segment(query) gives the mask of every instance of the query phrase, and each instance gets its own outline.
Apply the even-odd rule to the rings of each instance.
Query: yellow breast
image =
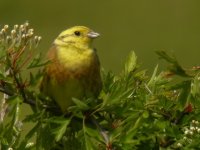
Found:
[[[72,70],[76,70],[78,68],[86,67],[90,66],[94,58],[94,52],[93,50],[89,48],[85,49],[80,49],[74,46],[69,46],[67,47],[58,47],[57,50],[57,58],[62,65],[64,65],[65,68]]]

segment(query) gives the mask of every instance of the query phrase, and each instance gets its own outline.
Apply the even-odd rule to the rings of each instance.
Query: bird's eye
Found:
[[[73,33],[77,36],[80,36],[82,34],[78,31],[76,31]]]

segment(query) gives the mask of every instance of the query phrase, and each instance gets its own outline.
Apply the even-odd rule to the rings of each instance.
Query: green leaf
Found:
[[[137,56],[136,56],[134,51],[131,51],[127,58],[127,59],[125,63],[124,70],[126,75],[127,75],[131,72],[135,70],[137,63]]]
[[[180,105],[180,106],[182,110],[185,106],[187,102],[188,98],[189,94],[190,96],[191,85],[191,81],[189,80],[187,81],[182,82],[182,89],[178,98],[178,101]]]
[[[150,80],[149,81],[147,85],[150,86],[148,85],[154,84],[154,83],[156,79],[156,75],[158,71],[158,65],[156,65],[156,66]]]
[[[72,100],[76,105],[77,106],[82,110],[88,110],[89,108],[89,106],[82,101],[78,99],[74,98],[72,98]]]
[[[146,118],[145,119],[149,117],[149,112],[148,111],[144,111],[142,115],[144,117],[142,118]]]
[[[56,135],[52,134],[52,128],[50,124],[49,123],[45,123],[44,125],[44,123],[40,125],[37,131],[36,140],[36,144],[35,142],[36,148],[37,150],[41,150],[39,149],[43,150],[50,149],[54,146],[55,140],[55,136]]]
[[[55,140],[58,141],[60,140],[65,133],[66,130],[71,121],[71,118],[59,117],[52,117],[46,120],[50,125],[54,125],[50,127],[52,127],[51,131],[55,136]]]
[[[30,77],[29,84],[32,86],[36,86],[34,85],[38,86],[38,83],[40,83],[44,74],[43,72],[39,70],[36,74],[32,74],[34,73],[30,72]]]
[[[5,58],[7,54],[5,53],[7,53],[6,49],[2,46],[0,46],[0,60],[5,59]]]
[[[113,73],[111,72],[105,73],[105,72],[102,68],[101,74],[102,72],[103,86],[103,91],[107,93],[107,91],[108,93],[115,79],[115,77]]]
[[[39,54],[35,57],[34,58],[30,63],[27,68],[28,69],[30,69],[40,67],[45,65],[49,63],[50,61],[41,62],[42,58],[41,52],[40,54]]]
[[[100,137],[99,132],[100,132],[97,128],[96,130],[90,127],[85,124],[85,120],[83,124],[83,129],[85,144],[85,148],[86,150],[90,150],[97,149],[99,145],[103,143],[103,141],[102,137]]]
[[[57,141],[60,141],[63,136],[64,135],[69,124],[71,120],[69,119],[64,120],[66,121],[62,121],[62,122],[59,126],[58,128],[57,126],[57,128],[53,130],[53,134],[57,135],[55,137],[56,142]]]
[[[101,137],[98,129],[87,126],[85,126],[85,131],[89,137],[90,136],[92,138],[94,138],[96,142],[99,141],[99,142],[103,142],[103,141],[102,137]]]
[[[176,59],[175,58],[175,57],[170,56],[163,50],[158,50],[160,51],[156,51],[156,54],[160,56],[160,58],[161,58],[167,61],[168,62],[172,63],[173,64],[177,63]]]
[[[170,67],[170,71],[180,76],[185,77],[190,77],[190,75],[186,73],[186,71],[182,68],[178,62],[175,57],[169,56],[165,51],[161,50],[160,51],[156,51],[157,54],[163,59],[172,64],[171,69]]]
[[[133,135],[134,137],[137,133],[138,128],[140,127],[143,121],[143,118],[142,117],[138,117],[137,119],[131,128],[130,127],[128,131],[127,131],[125,139],[124,138],[125,141],[131,143],[129,142],[133,142],[132,139],[133,139]]]
[[[26,148],[27,146],[27,145],[31,139],[32,138],[33,138],[36,133],[38,129],[41,124],[39,123],[37,123],[27,134],[23,140],[22,139],[21,143],[18,148],[19,149],[28,149]]]

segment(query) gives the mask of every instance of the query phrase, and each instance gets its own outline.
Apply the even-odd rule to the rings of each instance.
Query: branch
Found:
[[[15,95],[13,93],[1,87],[0,88],[0,92],[6,94],[10,96]]]

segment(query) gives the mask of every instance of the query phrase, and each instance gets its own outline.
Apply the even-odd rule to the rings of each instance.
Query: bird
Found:
[[[92,45],[94,39],[100,36],[100,34],[96,32],[85,26],[75,26],[62,31],[54,41],[51,47],[47,53],[47,59],[51,62],[44,66],[44,72],[42,81],[40,86],[40,90],[43,95],[47,96],[56,102],[60,108],[63,113],[67,112],[69,107],[74,105],[73,100],[71,99],[75,98],[81,100],[85,98],[97,98],[102,88],[102,81],[100,71],[100,63],[98,55],[96,49]]]

